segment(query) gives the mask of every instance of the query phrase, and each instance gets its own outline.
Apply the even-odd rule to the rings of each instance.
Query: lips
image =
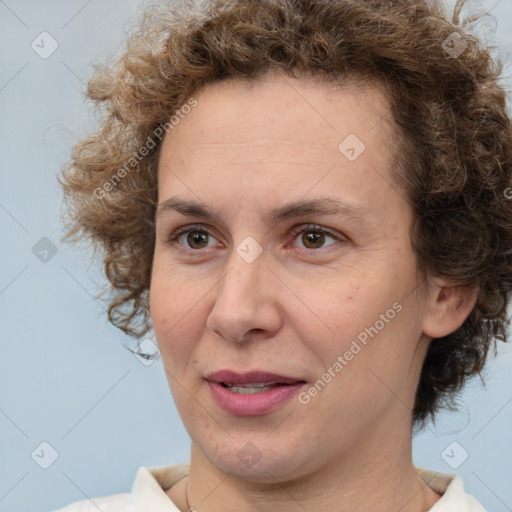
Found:
[[[215,403],[222,409],[229,414],[237,416],[255,416],[268,414],[283,406],[305,385],[305,381],[297,378],[261,371],[252,371],[238,374],[228,369],[208,374],[206,378]]]

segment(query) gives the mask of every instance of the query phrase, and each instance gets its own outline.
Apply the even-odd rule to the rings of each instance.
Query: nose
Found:
[[[268,266],[264,251],[255,261],[248,263],[234,250],[227,263],[225,275],[215,289],[215,303],[207,319],[207,328],[223,339],[240,343],[253,339],[270,338],[276,335],[282,325],[282,312],[279,302],[279,280]]]

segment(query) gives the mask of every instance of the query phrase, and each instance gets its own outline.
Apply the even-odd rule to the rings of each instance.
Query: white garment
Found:
[[[139,468],[131,492],[86,500],[76,502],[54,512],[106,512],[180,512],[165,492],[169,488],[189,472],[189,464],[181,464],[150,469],[146,467]],[[465,493],[462,480],[459,476],[451,474],[443,474],[416,468],[420,476],[428,485],[443,497],[431,508],[429,512],[486,512],[482,505],[472,496]]]

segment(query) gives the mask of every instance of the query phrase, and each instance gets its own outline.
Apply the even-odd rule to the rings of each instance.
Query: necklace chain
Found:
[[[185,491],[185,495],[187,508],[187,512],[198,512],[195,508],[190,506],[189,504],[188,495],[188,483],[189,479],[187,474],[186,480]]]

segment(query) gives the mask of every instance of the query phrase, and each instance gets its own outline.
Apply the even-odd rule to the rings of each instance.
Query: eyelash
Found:
[[[343,242],[345,239],[326,229],[315,224],[305,224],[294,227],[289,234],[294,237],[294,242],[297,235],[307,232],[313,232],[322,233],[331,237],[338,242]],[[177,229],[167,240],[167,245],[173,245],[181,235],[195,231],[203,232],[215,238],[215,236],[206,226],[199,224],[195,224],[193,225],[188,225]],[[298,248],[301,252],[320,251],[325,247],[321,247],[317,249]],[[202,252],[201,249],[191,249],[180,246],[180,249],[185,251]]]

